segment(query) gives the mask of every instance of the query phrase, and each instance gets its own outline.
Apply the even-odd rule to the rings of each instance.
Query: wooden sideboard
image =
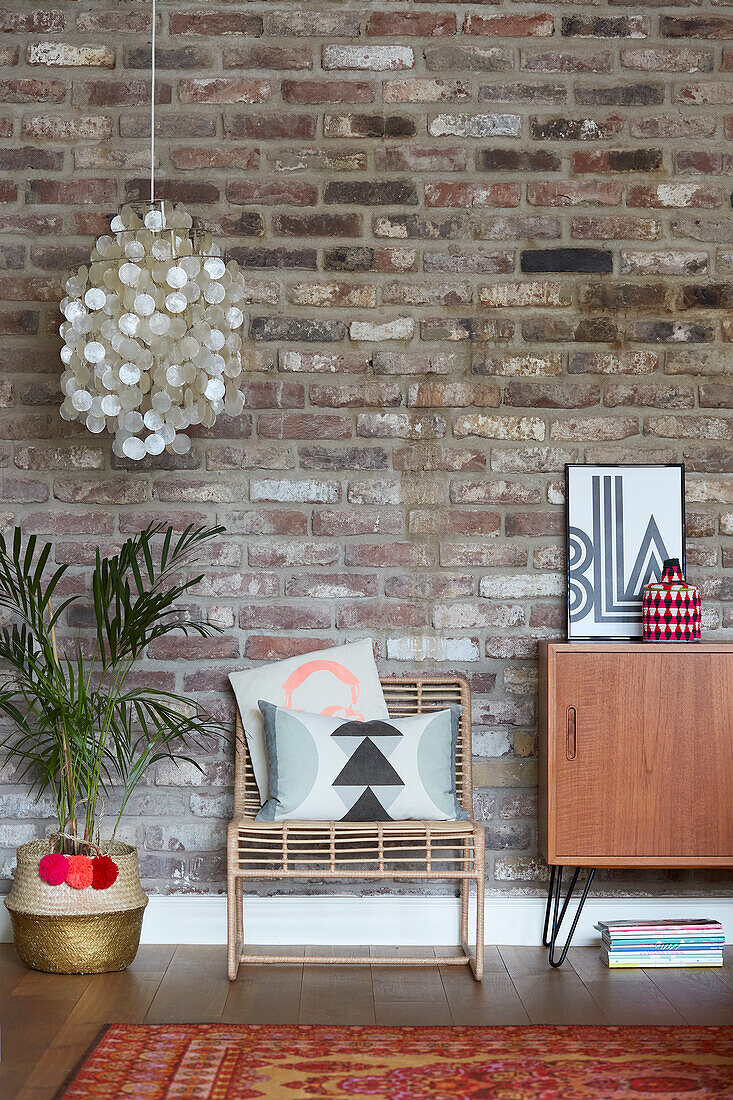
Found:
[[[551,869],[543,938],[553,968],[563,964],[597,867],[674,868],[733,867],[733,645],[690,643],[602,643],[541,643],[539,666],[539,836],[541,852]],[[582,867],[589,871],[564,948],[556,958],[557,939]],[[574,868],[566,895],[560,906],[564,867]]]
[[[690,643],[605,643],[542,643],[540,649],[540,844],[543,857],[552,865],[596,867],[733,867],[733,645]]]

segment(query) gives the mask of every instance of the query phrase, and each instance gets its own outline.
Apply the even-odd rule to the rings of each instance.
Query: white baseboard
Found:
[[[246,938],[251,943],[272,945],[305,944],[319,945],[450,945],[458,943],[459,907],[457,899],[442,897],[289,896],[268,898],[245,897]],[[153,895],[146,910],[142,933],[142,943],[218,945],[226,943],[226,900],[225,896]],[[584,907],[574,941],[578,946],[597,944],[599,935],[592,926],[599,920],[640,918],[703,917],[721,920],[726,934],[726,943],[733,943],[733,897],[590,897]],[[543,897],[487,897],[485,909],[485,944],[540,946],[545,907]],[[0,906],[0,941],[13,939],[6,907]]]

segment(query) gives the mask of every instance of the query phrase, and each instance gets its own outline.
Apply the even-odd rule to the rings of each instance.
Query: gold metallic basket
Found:
[[[133,960],[138,949],[143,915],[148,899],[140,884],[136,850],[128,845],[116,842],[110,845],[108,853],[118,865],[119,875],[114,884],[106,890],[75,889],[64,883],[52,886],[41,879],[38,872],[40,859],[51,851],[50,840],[42,840],[23,845],[17,850],[17,867],[12,888],[4,902],[11,915],[16,948],[23,962],[32,969],[56,973],[100,973],[125,969]]]

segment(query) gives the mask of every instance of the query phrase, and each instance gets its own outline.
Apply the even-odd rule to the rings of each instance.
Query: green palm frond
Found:
[[[218,631],[205,622],[180,616],[179,602],[202,578],[181,579],[200,550],[224,529],[189,526],[177,536],[172,528],[155,523],[124,542],[118,553],[104,558],[98,550],[91,584],[97,654],[86,660],[79,644],[70,655],[58,656],[55,631],[70,605],[82,597],[70,595],[54,608],[51,600],[68,566],[50,569],[51,543],[40,545],[33,534],[24,542],[19,527],[8,544],[0,534],[0,606],[10,611],[12,623],[0,629],[0,660],[8,671],[0,686],[0,714],[12,722],[10,733],[0,733],[0,750],[38,797],[49,792],[54,796],[61,828],[82,841],[91,841],[101,797],[120,788],[123,811],[133,790],[148,768],[163,758],[197,762],[192,753],[207,748],[226,733],[220,723],[197,711],[188,698],[156,689],[126,689],[127,676],[150,642],[175,630],[206,637]]]

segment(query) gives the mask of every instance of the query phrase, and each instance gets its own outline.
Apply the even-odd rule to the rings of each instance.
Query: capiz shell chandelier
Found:
[[[81,420],[93,434],[107,430],[114,434],[113,453],[136,461],[168,450],[183,455],[190,449],[189,426],[212,427],[218,414],[239,415],[245,402],[239,387],[245,280],[235,260],[225,263],[210,234],[195,230],[192,217],[181,204],[155,200],[155,4],[153,0],[151,111],[151,191],[149,204],[124,206],[112,220],[109,233],[97,238],[89,265],[81,267],[67,279],[61,309],[65,318],[59,330],[64,341],[61,416],[67,420]]]

